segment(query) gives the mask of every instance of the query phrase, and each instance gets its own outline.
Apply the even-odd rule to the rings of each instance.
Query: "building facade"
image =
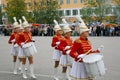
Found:
[[[72,22],[76,19],[74,18],[79,15],[80,17],[81,13],[81,9],[87,6],[84,4],[86,0],[59,0],[59,3],[61,8],[59,10],[59,14],[61,14],[63,18],[64,16],[68,21]],[[32,12],[34,10],[35,6],[36,6],[41,3],[39,1],[41,0],[25,0],[26,4],[27,4],[27,8],[28,12]],[[115,5],[114,0],[106,0],[104,1],[108,4],[111,4],[113,6],[111,10],[111,6],[110,9],[108,6],[108,8],[107,11],[106,9],[107,13],[114,12],[116,9],[116,5],[115,7],[114,3]],[[4,7],[8,6],[7,5],[7,1],[5,0],[1,0],[2,10],[2,12],[5,12]],[[93,0],[88,0],[91,1]],[[97,0],[100,1],[102,0]],[[118,12],[117,14],[119,14]]]

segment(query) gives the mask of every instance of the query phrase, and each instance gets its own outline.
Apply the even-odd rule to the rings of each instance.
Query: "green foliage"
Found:
[[[60,9],[60,4],[59,6],[58,0],[41,0],[40,3],[40,7],[38,7],[38,8],[34,10],[34,14],[36,23],[49,24],[53,24],[53,21],[54,19],[59,20],[60,16],[58,13],[58,9]]]
[[[27,16],[27,12],[25,0],[7,0],[8,2],[8,4],[6,8],[5,8],[8,18],[8,20],[11,24],[13,22],[13,18],[14,16],[18,18],[16,19],[21,19],[22,16]]]
[[[2,10],[0,5],[0,24],[2,24]]]

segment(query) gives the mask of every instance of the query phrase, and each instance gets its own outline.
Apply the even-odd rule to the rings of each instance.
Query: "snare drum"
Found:
[[[30,43],[27,43],[22,46],[24,54],[26,55],[24,56],[33,56],[36,52],[34,48],[36,47],[32,45],[34,44],[32,42],[28,42]]]
[[[88,74],[88,76],[101,76],[105,74],[105,68],[103,60],[103,56],[99,54],[90,54],[86,56],[83,60],[84,63]]]

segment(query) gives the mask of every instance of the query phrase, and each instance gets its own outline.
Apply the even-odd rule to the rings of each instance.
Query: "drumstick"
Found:
[[[87,50],[89,51],[84,54],[88,55],[92,49],[89,49],[91,50]],[[82,58],[80,58],[77,62],[81,61]]]

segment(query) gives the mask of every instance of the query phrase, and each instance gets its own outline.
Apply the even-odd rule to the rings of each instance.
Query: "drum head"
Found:
[[[94,63],[94,62],[102,60],[103,56],[99,54],[90,54],[86,56],[83,60],[83,62],[88,63]]]

